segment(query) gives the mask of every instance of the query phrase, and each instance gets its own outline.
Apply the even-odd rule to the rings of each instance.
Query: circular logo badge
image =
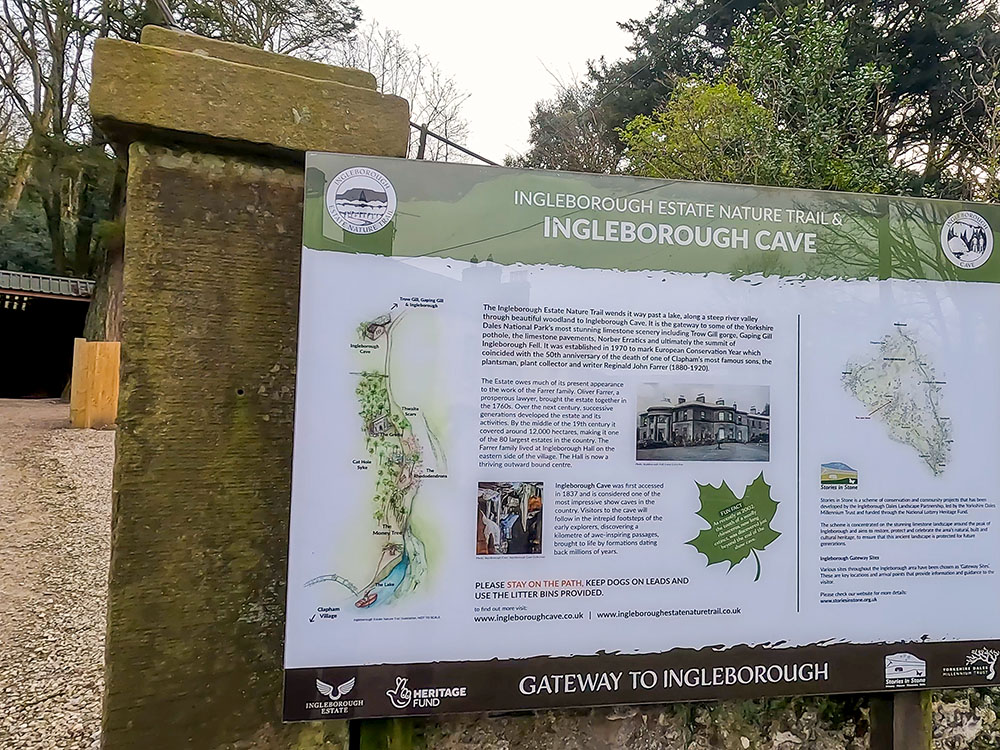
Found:
[[[332,181],[327,189],[326,198],[328,212],[336,224],[346,231],[355,234],[371,234],[385,227],[393,218],[397,205],[396,193],[388,178],[376,170],[366,167],[354,167],[340,172]]]
[[[961,211],[949,217],[945,222],[941,231],[941,247],[952,264],[963,269],[974,269],[983,265],[992,253],[994,245],[993,232],[987,220],[977,213],[969,211]]]

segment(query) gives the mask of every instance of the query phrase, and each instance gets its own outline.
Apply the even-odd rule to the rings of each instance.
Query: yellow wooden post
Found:
[[[89,355],[91,351],[86,340],[82,338],[75,338],[74,343],[74,349],[70,393],[70,413],[71,423],[74,428],[89,428],[88,411],[86,407],[87,389],[91,378],[90,374],[91,368]]]
[[[120,342],[92,342],[95,352],[94,378],[90,401],[90,427],[101,428],[114,424],[117,415],[119,384]]]
[[[113,424],[117,415],[120,351],[120,342],[88,342],[81,338],[76,338],[74,344],[73,370],[70,391],[70,414],[72,426],[76,428],[101,428]]]

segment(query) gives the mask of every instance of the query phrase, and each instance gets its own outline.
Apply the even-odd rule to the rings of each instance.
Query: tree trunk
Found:
[[[89,305],[84,327],[84,337],[93,341],[120,341],[121,329],[122,278],[124,251],[124,214],[116,223],[115,235],[105,238],[105,255],[98,269],[94,292]]]
[[[65,275],[67,269],[65,249],[65,240],[63,232],[62,209],[62,198],[61,187],[54,173],[46,186],[42,198],[42,203],[46,219],[46,225],[49,235],[54,267],[56,275]]]
[[[77,275],[83,277],[89,277],[93,270],[91,253],[94,225],[97,219],[96,214],[95,197],[97,176],[93,167],[85,166],[80,173],[80,182],[74,248],[73,264]]]
[[[20,202],[23,192],[31,173],[32,160],[30,152],[31,144],[30,139],[19,156],[16,166],[15,172],[4,194],[0,208],[0,227],[9,223]]]
[[[931,122],[932,129],[928,141],[926,159],[920,182],[921,187],[931,184],[939,178],[941,170],[939,150],[941,146],[938,130],[940,126],[939,120],[940,114],[940,103],[938,97],[932,94],[930,98]]]

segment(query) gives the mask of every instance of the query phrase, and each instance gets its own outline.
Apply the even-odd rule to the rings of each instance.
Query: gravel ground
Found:
[[[0,748],[7,750],[88,750],[99,747],[106,598],[110,535],[112,466],[114,455],[114,431],[70,430],[68,405],[57,401],[0,400]]]

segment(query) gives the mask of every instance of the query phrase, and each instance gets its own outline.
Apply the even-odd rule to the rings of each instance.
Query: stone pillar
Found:
[[[160,28],[146,27],[140,44],[104,39],[95,48],[91,107],[97,123],[117,141],[130,144],[125,245],[121,388],[114,487],[112,554],[109,590],[104,745],[109,750],[144,748],[296,748],[343,747],[347,736],[345,723],[281,724],[283,630],[304,151],[310,149],[403,157],[408,137],[408,105],[403,99],[377,94],[371,74],[303,61]]]

